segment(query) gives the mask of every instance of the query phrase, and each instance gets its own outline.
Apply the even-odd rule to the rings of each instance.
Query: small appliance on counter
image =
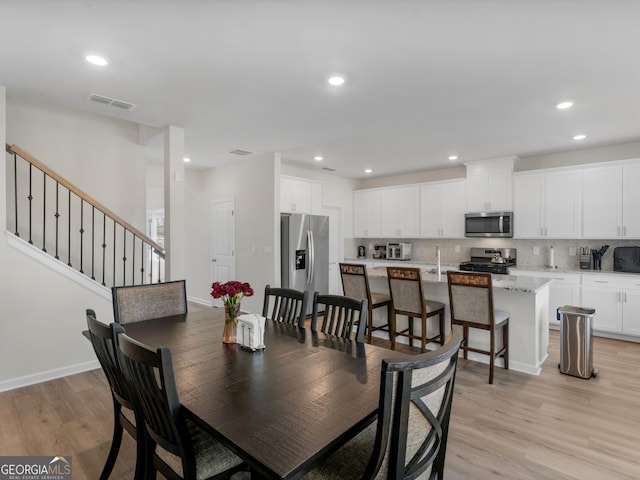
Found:
[[[588,247],[580,247],[580,269],[587,269],[587,270],[591,268],[591,259],[589,249]]]
[[[385,259],[387,250],[386,245],[382,244],[376,244],[375,246],[374,244],[372,255],[373,259]]]
[[[386,258],[396,260],[411,260],[411,244],[407,242],[401,242],[397,243],[389,242],[386,246]]]
[[[621,272],[640,273],[640,247],[636,246],[630,246],[628,247],[618,247],[614,248],[614,263],[613,270]]]
[[[486,272],[496,274],[508,274],[508,267],[516,266],[517,252],[516,248],[471,248],[470,253],[471,257],[470,261],[461,263],[459,267],[461,271],[467,271]]]
[[[358,258],[361,259],[362,259],[366,258],[366,250],[365,246],[361,245],[359,246],[358,247]]]
[[[601,262],[602,258],[608,249],[610,245],[603,245],[600,250],[594,250],[596,249],[591,250],[593,261],[593,269],[596,270],[601,270]]]

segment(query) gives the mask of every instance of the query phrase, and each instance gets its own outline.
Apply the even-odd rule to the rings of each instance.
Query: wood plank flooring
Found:
[[[459,361],[448,446],[445,472],[447,480],[486,479],[532,480],[551,479],[640,479],[640,344],[594,337],[594,366],[600,370],[598,377],[586,380],[559,374],[557,367],[559,356],[559,333],[552,330],[548,358],[540,376],[536,377],[497,368],[494,386],[488,384],[488,365],[472,362]],[[101,369],[0,393],[0,455],[73,455],[74,480],[99,478],[110,444],[113,418],[111,399],[107,384]],[[135,465],[135,443],[125,432],[120,454],[111,479],[132,479]],[[376,343],[388,346],[388,342],[375,338]]]

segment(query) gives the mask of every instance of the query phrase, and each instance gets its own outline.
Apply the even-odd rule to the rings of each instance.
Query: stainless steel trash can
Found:
[[[592,344],[592,320],[596,309],[578,307],[565,305],[557,309],[557,318],[560,322],[560,359],[559,368],[561,373],[587,379],[597,374],[593,367]]]

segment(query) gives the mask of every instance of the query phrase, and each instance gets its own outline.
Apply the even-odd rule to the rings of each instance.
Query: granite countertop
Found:
[[[494,289],[523,293],[536,293],[549,285],[554,280],[550,278],[534,277],[523,275],[492,275],[492,284]],[[426,270],[422,272],[423,282],[433,284],[447,284],[447,277],[443,266],[441,276]],[[366,269],[370,278],[387,278],[386,267],[375,267]]]

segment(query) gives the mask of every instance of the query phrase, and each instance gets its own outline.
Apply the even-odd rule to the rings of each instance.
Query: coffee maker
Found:
[[[366,258],[366,249],[364,245],[360,245],[359,247],[358,245],[358,257],[359,259],[363,259]]]

